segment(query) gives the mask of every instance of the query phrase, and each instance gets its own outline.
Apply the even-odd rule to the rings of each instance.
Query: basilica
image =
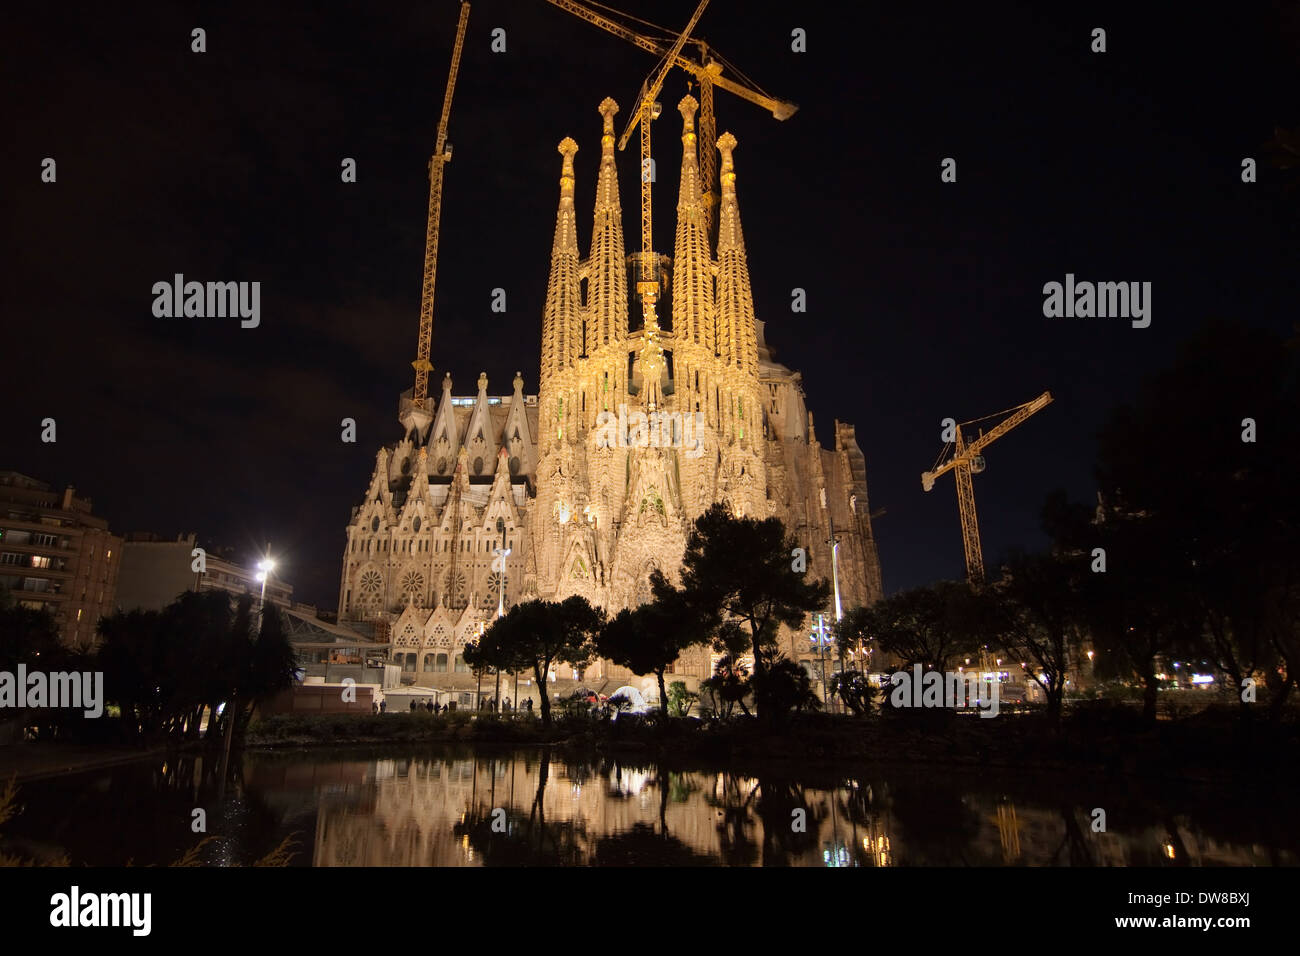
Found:
[[[868,504],[865,461],[851,425],[837,421],[823,446],[805,404],[801,375],[776,361],[755,309],[737,199],[736,138],[727,132],[713,144],[696,143],[694,97],[680,101],[682,156],[673,257],[625,253],[614,145],[615,101],[604,99],[594,214],[587,255],[580,250],[575,204],[574,139],[560,141],[560,193],[541,332],[540,374],[534,395],[517,372],[507,394],[492,394],[486,374],[479,375],[474,395],[456,394],[449,374],[427,411],[404,395],[399,406],[400,440],[379,450],[368,488],[348,525],[339,596],[339,620],[387,637],[405,682],[453,693],[474,686],[460,652],[507,608],[520,601],[581,595],[610,613],[649,600],[649,576],[656,567],[675,580],[692,521],[716,502],[742,517],[778,516],[806,552],[807,574],[832,581],[832,546],[838,587],[825,612],[871,603],[881,596],[881,575]],[[710,237],[698,166],[701,147],[721,152],[716,243]],[[609,662],[595,661],[580,673],[562,665],[552,679],[609,690],[636,678]],[[711,673],[709,651],[684,654],[672,677],[693,684]],[[811,658],[808,634],[786,633],[781,648],[795,659]]]

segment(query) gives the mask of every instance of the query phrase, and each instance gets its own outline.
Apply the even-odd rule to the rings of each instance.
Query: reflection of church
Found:
[[[460,648],[495,617],[501,587],[507,607],[522,599],[580,594],[611,612],[649,599],[649,574],[656,566],[674,578],[692,520],[717,501],[743,516],[779,516],[807,552],[807,574],[829,579],[831,524],[837,537],[840,591],[844,608],[871,602],[881,594],[879,565],[868,512],[865,462],[851,425],[835,422],[833,448],[820,445],[804,402],[801,376],[775,361],[755,312],[736,196],[735,138],[725,133],[717,143],[722,162],[717,243],[711,243],[699,176],[693,97],[681,100],[683,154],[674,257],[658,256],[649,283],[639,256],[625,255],[613,142],[615,103],[605,99],[594,221],[588,257],[580,256],[574,203],[576,142],[563,139],[559,205],[543,321],[539,393],[527,396],[517,373],[511,395],[489,396],[487,377],[480,374],[476,397],[454,397],[449,375],[431,412],[401,401],[402,440],[379,451],[369,489],[348,525],[339,603],[340,621],[383,621],[407,677],[433,687],[464,685]],[[708,658],[703,653],[678,663],[683,676],[707,677]],[[618,681],[627,675],[605,663],[585,676]],[[807,637],[788,635],[787,651],[804,652]],[[508,548],[503,582],[494,550]]]
[[[311,863],[316,866],[439,866],[601,864],[607,847],[647,830],[654,838],[637,846],[643,864],[684,862],[655,856],[665,837],[689,850],[696,862],[732,865],[872,866],[1286,866],[1296,864],[1295,853],[1263,845],[1225,840],[1193,817],[1140,818],[1104,833],[1091,830],[1091,809],[1055,800],[1050,785],[1013,801],[999,787],[1007,781],[959,773],[936,787],[942,797],[923,815],[898,819],[899,794],[885,779],[844,779],[834,790],[807,787],[786,779],[727,773],[669,772],[653,767],[588,766],[552,761],[543,781],[537,753],[292,765],[253,761],[250,782],[254,790],[269,789],[294,809],[316,808]],[[517,852],[492,859],[480,840],[496,808],[505,810],[503,842]],[[804,833],[792,830],[788,808],[805,808]]]

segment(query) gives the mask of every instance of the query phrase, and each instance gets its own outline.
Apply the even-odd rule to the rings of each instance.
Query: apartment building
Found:
[[[60,491],[45,482],[11,471],[0,472],[0,586],[8,590],[16,604],[52,612],[63,643],[73,647],[88,647],[96,642],[99,617],[113,612],[123,541],[109,531],[106,520],[93,514],[91,499],[78,497],[71,485]]]

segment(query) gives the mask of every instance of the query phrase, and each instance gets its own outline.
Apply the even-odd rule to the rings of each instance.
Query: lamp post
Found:
[[[222,799],[224,795],[235,721],[237,717],[238,696],[237,691],[231,694],[231,700],[227,703],[226,722],[223,743],[223,749],[219,775],[218,800]],[[266,582],[276,563],[269,557],[269,543],[266,556],[258,562],[258,573],[255,578],[261,585],[259,603],[258,628],[260,632],[264,610]]]
[[[498,574],[499,588],[498,621],[504,616],[504,588],[506,573],[505,559],[512,553],[512,549],[507,548],[506,529],[503,519],[497,518],[497,530],[502,534],[501,546],[494,550],[494,567]],[[500,668],[496,668],[496,695],[494,699],[494,705],[500,714]]]
[[[817,626],[813,629],[810,638],[819,654],[821,667],[821,676],[823,687],[823,699],[829,709],[830,701],[827,681],[825,649],[830,639],[827,627],[824,620],[824,615],[819,613]]]
[[[839,542],[835,533],[833,516],[827,506],[825,487],[820,492],[820,499],[822,508],[827,511],[829,537],[826,543],[831,545],[832,567],[835,608],[836,622],[841,622],[843,615],[841,597],[838,576],[838,552]]]
[[[477,683],[476,687],[475,704],[476,713],[482,711],[481,692],[482,667],[479,665],[474,668]],[[479,643],[480,649],[485,628],[484,624],[480,620],[479,625]]]
[[[259,606],[259,614],[264,606],[267,579],[275,566],[275,562],[269,556],[262,559],[258,564],[259,572],[255,578],[261,583]]]

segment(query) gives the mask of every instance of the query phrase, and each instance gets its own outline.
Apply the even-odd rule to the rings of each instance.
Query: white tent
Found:
[[[610,695],[610,699],[621,696],[632,703],[627,712],[636,713],[645,713],[650,709],[641,692],[629,685],[624,685]]]

